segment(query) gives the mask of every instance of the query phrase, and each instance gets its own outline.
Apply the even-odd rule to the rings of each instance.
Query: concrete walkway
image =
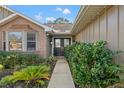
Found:
[[[51,79],[49,83],[48,88],[74,88],[75,87],[73,81],[71,74],[70,69],[68,65],[68,64],[64,58],[62,59],[58,59],[58,60],[54,69]]]

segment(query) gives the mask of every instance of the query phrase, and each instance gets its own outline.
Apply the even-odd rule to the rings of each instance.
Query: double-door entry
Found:
[[[54,38],[54,55],[57,56],[64,56],[64,47],[66,47],[66,46],[71,44],[71,38]]]

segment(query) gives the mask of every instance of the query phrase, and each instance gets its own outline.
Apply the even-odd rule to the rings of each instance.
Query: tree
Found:
[[[61,17],[57,18],[54,22],[55,23],[69,23],[69,20]]]

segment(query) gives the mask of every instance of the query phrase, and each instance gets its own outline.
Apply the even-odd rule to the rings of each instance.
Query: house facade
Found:
[[[71,44],[76,41],[81,42],[94,42],[100,40],[104,40],[108,42],[108,46],[107,47],[114,51],[118,51],[119,50],[123,52],[124,50],[124,39],[123,41],[124,28],[123,23],[124,25],[124,7],[123,5],[119,6],[103,5],[83,5],[85,6],[81,6],[81,7],[76,18],[74,22],[70,28],[68,29],[61,24],[56,26],[55,24],[51,24],[45,25],[39,23],[27,17],[4,6],[0,6],[0,50],[5,51],[14,51],[29,52],[38,54],[44,57],[51,56],[49,55],[59,56],[63,56],[64,54],[64,47]],[[122,64],[124,59],[124,54],[120,53],[117,57],[116,55],[114,61],[119,64]],[[60,30],[65,30],[63,31],[58,31]]]
[[[123,54],[124,48],[124,37],[123,39],[124,31],[124,7],[123,5],[117,6],[118,5],[113,6],[107,5],[108,6],[102,5],[98,6],[94,5],[84,5],[86,6],[81,6],[80,10],[74,23],[72,29],[72,33],[75,38],[75,41],[84,42],[94,42],[100,40],[104,40],[108,42],[108,46],[107,47],[114,51],[121,51],[123,52],[116,56],[115,57],[115,62],[119,64],[122,64],[124,60],[124,52]]]
[[[70,34],[70,32],[64,32],[58,33],[58,30],[55,30],[52,28],[37,22],[30,18],[25,16],[25,15],[19,13],[12,10],[5,6],[0,6],[0,50],[3,51],[15,51],[24,52],[35,53],[41,55],[42,57],[46,57],[52,55],[59,56],[63,56],[64,54],[64,47],[67,45],[71,44],[71,41],[72,37]]]

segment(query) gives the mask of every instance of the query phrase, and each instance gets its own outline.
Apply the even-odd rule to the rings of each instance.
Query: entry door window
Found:
[[[64,39],[64,47],[65,47],[70,44],[70,40],[68,39]]]
[[[64,47],[65,47],[70,44],[70,40],[72,39],[69,38],[55,38],[54,41],[55,41],[54,44],[55,45],[54,48],[54,55],[57,56],[64,56]]]
[[[9,50],[22,50],[22,32],[9,32],[8,35],[9,39],[8,37],[9,41]]]
[[[61,39],[55,39],[55,47],[61,47]]]

